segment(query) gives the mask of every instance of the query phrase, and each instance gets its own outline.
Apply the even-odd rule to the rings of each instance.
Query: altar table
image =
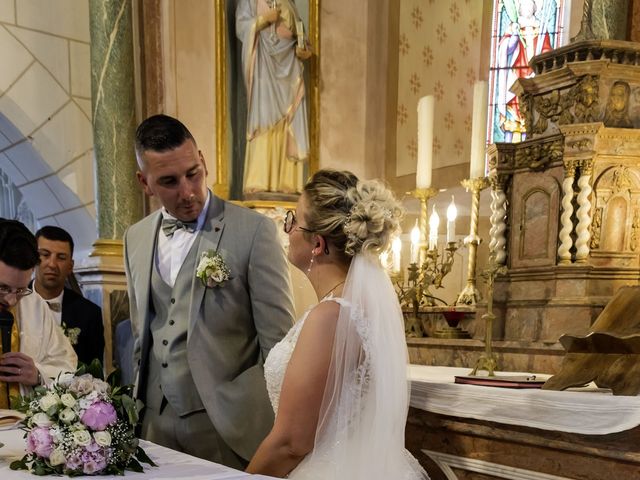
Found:
[[[408,372],[412,384],[410,409],[406,432],[408,449],[417,456],[433,480],[507,479],[512,480],[562,480],[566,479],[599,480],[618,478],[627,480],[640,479],[640,397],[613,396],[610,391],[590,386],[563,392],[531,389],[510,389],[453,383],[455,375],[469,375],[470,368],[439,367],[411,365]]]
[[[196,480],[247,480],[270,479],[275,478],[261,475],[252,475],[166,448],[147,441],[141,440],[140,445],[150,457],[159,467],[153,467],[143,463],[144,473],[126,471],[124,479],[164,479],[179,480],[183,479]],[[9,466],[12,461],[22,458],[25,453],[24,446],[23,431],[15,429],[0,431],[0,443],[5,444],[0,449],[0,480],[26,479],[33,480],[36,476],[24,470],[16,471],[11,470]],[[82,476],[77,478],[122,479],[120,476],[100,476],[96,477]]]

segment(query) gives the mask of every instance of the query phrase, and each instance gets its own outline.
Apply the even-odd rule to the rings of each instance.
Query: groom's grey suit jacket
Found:
[[[190,253],[199,259],[202,252],[212,250],[219,252],[231,271],[231,280],[218,287],[206,288],[193,272],[187,311],[182,312],[189,320],[187,334],[187,359],[198,395],[218,433],[237,454],[249,460],[273,424],[273,413],[267,394],[263,370],[264,360],[272,347],[284,336],[293,323],[293,312],[288,267],[282,246],[277,236],[275,223],[265,216],[212,195],[203,229],[198,233]],[[124,235],[125,260],[133,335],[135,339],[133,356],[134,368],[138,367],[136,385],[138,397],[144,401],[151,346],[150,325],[153,315],[150,306],[151,277],[156,249],[156,241],[162,217],[159,210],[130,227]]]

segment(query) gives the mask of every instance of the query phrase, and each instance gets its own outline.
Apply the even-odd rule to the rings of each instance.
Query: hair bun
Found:
[[[370,253],[378,255],[389,247],[393,234],[399,230],[403,209],[390,190],[379,181],[375,180],[358,181],[356,186],[349,189],[346,193],[347,199],[352,206],[344,225],[344,232],[347,237],[345,248],[346,253],[350,255],[361,253]]]

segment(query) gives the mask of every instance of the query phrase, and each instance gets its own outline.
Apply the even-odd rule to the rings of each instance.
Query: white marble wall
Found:
[[[87,0],[0,0],[0,58],[4,59],[0,73],[0,169],[6,172],[21,192],[40,225],[58,225],[70,231],[76,241],[78,256],[83,256],[90,248],[96,236],[95,221],[93,147],[91,124],[91,111],[88,4]]]

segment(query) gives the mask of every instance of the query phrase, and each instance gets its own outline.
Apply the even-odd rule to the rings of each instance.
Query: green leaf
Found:
[[[121,384],[121,371],[118,367],[108,376],[107,381],[114,391],[116,389],[115,388]]]
[[[11,462],[10,467],[11,470],[26,470],[28,469],[27,460],[28,455],[25,455],[22,459]]]
[[[104,380],[104,374],[103,367],[100,361],[96,358],[94,358],[89,365],[87,369],[87,373],[89,373],[95,378],[97,378],[101,380]]]
[[[130,396],[126,395],[122,395],[121,398],[122,404],[126,412],[129,419],[129,423],[132,425],[136,425],[138,421],[138,411],[136,407],[136,403]]]
[[[138,446],[136,450],[135,457],[141,462],[143,462],[155,467],[157,467],[157,465],[150,459],[146,453],[142,448]]]
[[[142,473],[144,470],[141,464],[133,457],[131,457],[126,467],[126,468],[135,472]]]

